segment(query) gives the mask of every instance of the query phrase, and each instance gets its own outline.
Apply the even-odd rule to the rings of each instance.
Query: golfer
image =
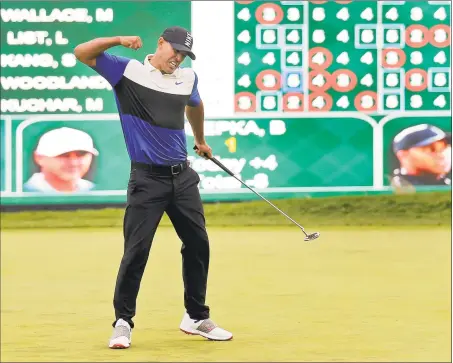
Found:
[[[451,185],[451,142],[448,135],[442,130],[435,126],[427,124],[422,124],[406,128],[396,135],[393,141],[393,150],[399,162],[399,167],[393,171],[392,184],[396,186],[400,186],[409,184],[414,185]]]
[[[94,148],[93,141],[90,135],[83,131],[77,129],[66,127],[61,127],[47,132],[42,135],[34,152],[33,157],[36,164],[40,170],[32,175],[23,186],[24,191],[29,192],[56,193],[64,192],[68,193],[83,192],[87,192],[93,189],[95,185],[90,181],[83,178],[90,169],[94,156],[98,156],[98,151]]]
[[[204,212],[198,189],[199,176],[189,165],[187,159],[187,148],[184,127],[184,113],[191,125],[200,156],[212,156],[212,152],[204,137],[204,109],[197,87],[197,76],[192,69],[179,67],[186,56],[196,59],[192,50],[193,38],[188,30],[174,26],[166,29],[158,39],[156,53],[147,55],[143,62],[110,54],[105,51],[115,46],[121,46],[137,50],[143,46],[139,36],[120,36],[93,39],[76,47],[74,53],[78,60],[89,66],[105,78],[113,87],[117,103],[126,145],[131,161],[131,169],[127,195],[127,203],[124,220],[124,253],[118,273],[113,301],[115,312],[114,331],[109,343],[109,348],[128,348],[131,343],[131,331],[134,327],[133,318],[136,313],[136,301],[141,281],[148,258],[153,238],[162,215],[166,212],[182,242],[182,254],[185,313],[179,328],[186,333],[199,335],[212,340],[231,340],[232,334],[216,325],[210,318],[210,308],[205,304],[209,263],[209,241],[205,226]]]

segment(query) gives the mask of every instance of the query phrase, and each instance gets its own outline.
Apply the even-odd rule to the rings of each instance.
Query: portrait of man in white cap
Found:
[[[41,136],[33,155],[35,163],[39,168],[39,172],[34,173],[24,185],[24,191],[29,192],[83,192],[92,190],[95,185],[90,181],[83,178],[89,170],[93,160],[93,157],[98,155],[98,151],[94,147],[93,141],[90,135],[83,131],[67,127],[62,127],[47,132]]]

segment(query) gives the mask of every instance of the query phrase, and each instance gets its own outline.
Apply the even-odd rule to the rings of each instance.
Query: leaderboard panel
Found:
[[[451,3],[446,1],[281,1],[272,2],[252,1],[236,1],[234,6],[235,52],[235,93],[234,106],[235,112],[273,112],[354,111],[385,114],[396,111],[417,111],[421,110],[450,111],[451,72],[450,43]]]
[[[0,13],[1,27],[1,114],[107,113],[118,112],[110,84],[100,75],[82,63],[77,61],[73,53],[74,48],[79,44],[98,37],[108,37],[124,33],[141,36],[145,47],[138,51],[120,47],[111,48],[109,52],[116,55],[143,60],[147,54],[155,50],[158,38],[165,27],[175,24],[190,28],[190,2],[176,2],[170,6],[167,2],[89,1],[2,1]]]
[[[214,151],[214,155],[248,185],[269,196],[278,197],[355,192],[367,193],[388,191],[404,182],[406,186],[437,188],[451,187],[451,116],[445,113],[433,118],[429,112],[415,116],[397,114],[380,117],[378,121],[360,114],[343,112],[326,114],[315,113],[297,117],[271,118],[267,117],[206,119],[205,134]],[[67,115],[57,115],[2,118],[0,125],[2,148],[2,171],[1,188],[2,204],[125,203],[130,164],[118,115]],[[191,126],[187,122],[185,129],[191,166],[200,176],[199,188],[204,201],[227,200],[242,200],[255,198],[253,193],[210,161],[197,157],[191,147],[194,142]],[[418,178],[402,179],[402,168],[424,168],[424,173]],[[427,149],[436,149],[436,157],[425,155]],[[421,141],[424,150],[417,149]]]
[[[271,119],[267,118],[243,119],[239,118],[209,119],[205,121],[205,134],[214,150],[215,156],[247,184],[264,192],[286,194],[306,191],[347,189],[352,185],[359,188],[371,189],[373,184],[373,130],[370,124],[350,114],[348,118],[334,117],[326,119],[310,118],[303,120],[292,118]],[[48,116],[32,116],[24,119],[8,118],[1,123],[2,136],[9,140],[7,158],[1,162],[5,178],[2,182],[2,204],[55,203],[85,203],[89,202],[110,203],[125,201],[130,165],[118,117],[114,115],[52,115]],[[188,159],[192,167],[200,176],[199,188],[205,200],[247,199],[253,196],[238,181],[224,172],[211,161],[196,157],[191,147],[194,143],[191,127],[187,122],[185,129],[189,151]],[[348,131],[340,135],[336,131],[338,122],[344,123]],[[62,180],[55,184],[55,176]]]

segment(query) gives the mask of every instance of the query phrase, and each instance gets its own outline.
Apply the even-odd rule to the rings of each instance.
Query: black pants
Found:
[[[192,319],[209,319],[209,307],[205,305],[209,259],[209,243],[205,225],[204,212],[197,184],[200,180],[198,174],[189,167],[175,175],[149,169],[146,165],[133,163],[128,186],[127,203],[124,220],[124,252],[117,278],[114,296],[115,322],[121,318],[134,327],[132,319],[136,312],[136,302],[138,293],[156,229],[165,211],[168,215],[182,243],[182,271],[184,286],[184,306]]]

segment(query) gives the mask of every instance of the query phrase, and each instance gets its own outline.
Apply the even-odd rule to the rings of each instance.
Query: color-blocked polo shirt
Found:
[[[105,52],[96,57],[96,66],[92,68],[107,80],[113,87],[127,149],[130,159],[137,162],[162,165],[173,165],[185,161],[187,157],[187,147],[184,126],[185,105],[194,107],[199,105],[201,101],[197,87],[198,80],[195,72],[190,68],[177,68],[173,74],[163,74],[149,63],[147,55],[143,63],[133,59],[117,56]]]

